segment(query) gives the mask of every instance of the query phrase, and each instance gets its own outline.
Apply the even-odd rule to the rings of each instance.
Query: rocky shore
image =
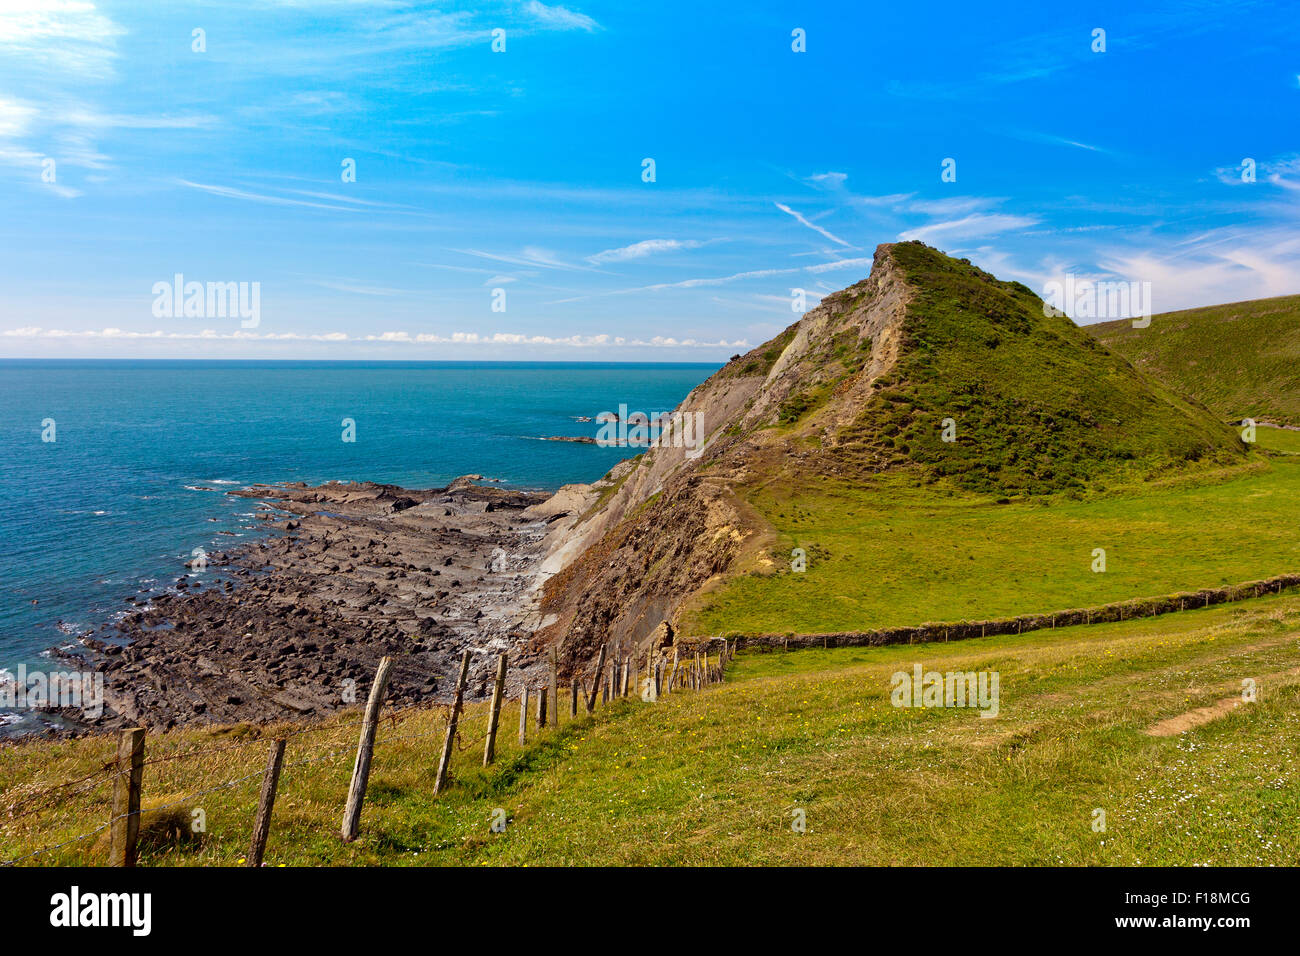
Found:
[[[473,650],[469,694],[478,698],[490,692],[497,652],[510,651],[512,688],[525,679],[540,681],[541,650],[530,643],[539,625],[535,598],[549,541],[573,516],[560,502],[581,503],[581,497],[483,487],[469,475],[442,489],[415,490],[373,483],[257,486],[228,493],[256,500],[272,532],[238,550],[205,556],[165,594],[140,596],[110,631],[81,635],[79,648],[59,652],[71,666],[103,673],[105,714],[82,729],[107,729],[132,723],[164,728],[182,724],[305,719],[363,701],[380,657],[395,657],[388,697],[395,706],[448,697],[462,650]]]

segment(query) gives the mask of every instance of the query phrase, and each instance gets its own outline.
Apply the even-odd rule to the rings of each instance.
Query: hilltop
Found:
[[[1246,417],[1262,422],[1300,426],[1300,377],[1296,370],[1300,355],[1300,296],[1285,296],[1154,315],[1148,328],[1135,329],[1129,320],[1102,323],[1086,327],[1103,345],[1128,359],[1137,368],[1205,404],[1221,418],[1237,420]]]
[[[918,242],[880,245],[869,277],[829,297],[772,340],[733,360],[689,395],[677,411],[704,416],[708,445],[696,458],[679,448],[655,448],[612,471],[558,553],[542,604],[549,615],[542,637],[559,641],[568,664],[583,660],[604,640],[635,645],[667,637],[660,625],[678,626],[684,603],[746,562],[772,563],[764,551],[776,538],[771,488],[787,489],[779,498],[824,504],[816,495],[824,490],[866,504],[884,488],[909,487],[928,495],[996,496],[1005,501],[1053,495],[1080,497],[1118,487],[1242,465],[1247,449],[1208,409],[1148,377],[1063,316],[1046,315],[1040,298],[1020,283],[1007,282]]]

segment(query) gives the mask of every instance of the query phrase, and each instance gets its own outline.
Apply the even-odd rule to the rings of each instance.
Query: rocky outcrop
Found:
[[[673,414],[698,417],[693,435],[652,448],[606,475],[600,502],[554,542],[542,603],[548,619],[540,639],[557,643],[565,666],[583,665],[604,640],[641,653],[661,624],[674,625],[685,601],[727,570],[746,549],[758,546],[768,535],[767,525],[734,493],[733,486],[776,468],[826,467],[813,432],[832,445],[838,428],[851,421],[874,390],[874,383],[896,363],[909,293],[885,245],[878,248],[870,277],[828,298],[775,339],[733,360],[689,394]],[[793,429],[781,427],[783,412],[820,400],[816,422]],[[699,439],[687,448],[687,437]]]
[[[569,666],[584,664],[604,641],[641,653],[660,624],[678,625],[684,605],[771,538],[771,529],[735,490],[770,482],[831,481],[860,494],[880,472],[903,469],[913,480],[979,494],[1082,493],[1118,477],[1128,482],[1186,467],[1241,462],[1245,451],[1237,437],[1201,407],[1189,404],[1134,370],[1063,316],[1050,313],[1032,291],[916,242],[878,246],[869,277],[828,297],[777,337],[729,363],[688,395],[673,415],[691,421],[701,441],[663,443],[611,472],[591,494],[592,505],[553,540],[544,566],[544,625],[539,639],[556,643]],[[962,430],[959,440],[942,436],[959,419]]]

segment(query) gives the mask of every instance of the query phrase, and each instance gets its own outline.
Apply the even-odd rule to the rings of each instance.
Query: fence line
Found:
[[[470,652],[464,652],[454,705],[421,703],[381,714],[390,658],[381,661],[362,719],[275,733],[232,744],[192,749],[145,759],[146,730],[132,727],[121,732],[117,756],[91,773],[23,796],[9,807],[11,821],[48,808],[41,805],[14,815],[13,809],[40,799],[51,799],[51,805],[87,793],[112,780],[114,788],[108,821],[87,832],[0,862],[0,866],[12,866],[110,831],[110,865],[135,866],[141,818],[192,803],[199,798],[257,779],[263,781],[245,863],[258,866],[271,828],[276,791],[286,771],[356,752],[352,781],[348,788],[341,838],[347,843],[356,838],[372,759],[378,750],[398,742],[442,735],[445,739],[434,795],[447,785],[452,753],[484,745],[483,767],[493,763],[508,666],[507,655],[499,655],[494,690],[484,733],[467,738],[461,731],[460,718]],[[526,746],[530,700],[538,694],[532,741],[541,741],[547,728],[559,729],[578,718],[577,705],[580,693],[586,715],[595,714],[597,707],[633,696],[652,702],[671,689],[663,684],[663,653],[654,648],[641,660],[621,649],[602,645],[586,680],[572,677],[569,721],[561,720],[557,657],[552,653],[549,672],[535,687],[524,687],[518,697],[520,746]],[[144,768],[269,744],[272,748],[265,767],[215,784],[160,805],[141,807]],[[302,759],[285,761],[286,743],[309,734],[355,730],[360,726],[360,739]],[[443,725],[431,731],[380,737],[377,730],[385,717],[396,727],[420,711],[445,710]],[[696,653],[692,690],[723,680],[726,663],[735,653],[724,640],[714,666],[706,650],[702,665]],[[687,668],[679,669],[675,650],[673,670],[680,689],[687,686]],[[93,780],[92,786],[66,795],[61,792]],[[551,698],[554,714],[548,714],[547,697]]]
[[[841,646],[875,646],[937,642],[987,636],[1018,634],[1039,629],[1118,622],[1248,600],[1270,594],[1278,594],[1300,587],[1300,574],[1292,573],[1240,584],[1111,603],[1092,607],[990,620],[924,624],[866,631],[805,634],[779,633],[733,635],[735,644],[746,649],[767,650]]]

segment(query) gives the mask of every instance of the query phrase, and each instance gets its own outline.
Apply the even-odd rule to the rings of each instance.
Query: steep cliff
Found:
[[[1140,479],[1203,462],[1226,462],[1244,455],[1240,442],[1206,410],[1147,378],[1065,317],[1048,315],[1038,297],[1020,283],[1003,282],[971,265],[914,242],[878,246],[869,277],[825,299],[776,338],[734,359],[689,394],[676,414],[697,416],[704,447],[655,447],[616,468],[592,489],[570,489],[549,507],[574,511],[553,542],[541,604],[544,620],[538,639],[557,642],[566,666],[585,661],[603,641],[639,648],[669,625],[684,601],[764,539],[769,526],[745,501],[744,488],[776,476],[846,482],[868,495],[873,477],[895,471],[920,484],[939,484],[958,493],[1021,495],[1092,492],[1116,480]]]

